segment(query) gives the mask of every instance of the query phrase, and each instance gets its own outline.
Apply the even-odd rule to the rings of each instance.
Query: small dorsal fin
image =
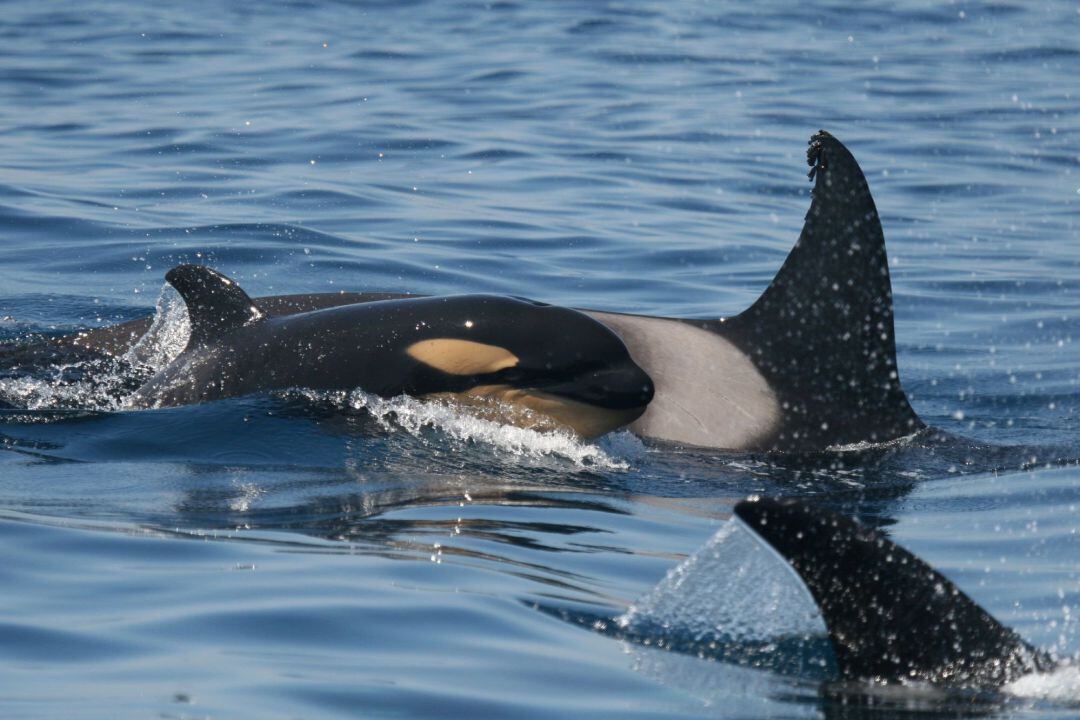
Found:
[[[902,390],[896,366],[892,295],[884,237],[878,214],[865,177],[851,153],[830,134],[822,130],[811,138],[807,155],[814,184],[811,203],[800,238],[770,285],[752,306],[737,317],[715,325],[715,329],[741,346],[780,394],[785,407],[785,437],[776,438],[778,449],[790,449],[893,439],[923,428]]]
[[[1027,644],[1017,633],[998,622],[955,585],[916,556],[890,541],[884,534],[841,515],[798,500],[759,499],[739,502],[733,513],[789,563],[804,582],[819,607],[835,651],[838,668],[846,679],[919,680],[945,685],[982,688],[996,687],[1031,671],[1048,671],[1055,665],[1049,657]]]
[[[191,335],[187,348],[193,348],[207,345],[222,335],[264,318],[264,314],[237,283],[219,272],[204,266],[185,264],[173,268],[166,275],[166,281],[180,293],[187,306],[191,327]]]

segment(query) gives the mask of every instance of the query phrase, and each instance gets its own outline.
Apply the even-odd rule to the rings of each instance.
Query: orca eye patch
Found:
[[[414,343],[406,349],[406,353],[411,357],[426,365],[451,375],[483,375],[514,367],[519,363],[519,358],[504,347],[453,338],[435,338]]]

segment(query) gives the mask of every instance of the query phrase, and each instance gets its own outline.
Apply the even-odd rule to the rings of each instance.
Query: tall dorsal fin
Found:
[[[801,501],[764,499],[739,502],[733,511],[745,524],[779,553],[801,577],[820,609],[835,651],[838,668],[846,679],[919,680],[957,687],[997,687],[1028,672],[1052,670],[1054,661],[1025,642],[1016,632],[1004,626],[939,573],[911,553],[890,541],[882,534],[848,518]]]
[[[222,274],[205,266],[186,264],[171,269],[166,275],[166,281],[180,293],[187,306],[191,327],[191,334],[188,349],[206,345],[225,334],[265,317],[248,295],[234,281]]]
[[[821,131],[812,137],[807,155],[814,184],[811,203],[800,238],[768,288],[748,310],[714,328],[740,345],[751,357],[779,394],[785,409],[784,435],[775,439],[778,449],[793,449],[897,438],[922,428],[901,387],[896,365],[892,294],[883,232],[867,182],[852,154],[828,132]]]

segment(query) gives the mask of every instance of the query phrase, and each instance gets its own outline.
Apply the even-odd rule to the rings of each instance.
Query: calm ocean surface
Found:
[[[720,552],[679,589],[653,588],[726,525],[733,502],[753,493],[807,496],[882,526],[1032,642],[1066,659],[1080,656],[1080,17],[1076,2],[1025,3],[513,2],[222,3],[5,2],[0,27],[0,342],[100,325],[152,313],[170,266],[203,261],[237,278],[252,295],[338,290],[513,293],[563,305],[686,317],[738,313],[767,285],[796,239],[809,201],[804,152],[811,132],[826,127],[849,146],[868,174],[891,253],[901,377],[923,419],[953,436],[815,459],[740,455],[648,445],[623,432],[591,444],[491,427],[445,411],[401,401],[388,413],[337,410],[297,396],[263,396],[161,411],[107,412],[85,398],[59,397],[47,377],[0,376],[0,645],[0,715],[6,718],[324,718],[343,717],[618,718],[880,718],[888,712],[825,701],[803,649],[753,670],[721,659],[725,637],[759,636],[807,618],[797,602],[770,603],[766,585],[732,581],[757,554]],[[1075,718],[1080,684],[1074,677],[1010,695],[995,717]],[[613,631],[630,606],[650,632]],[[925,699],[927,713],[954,716]]]

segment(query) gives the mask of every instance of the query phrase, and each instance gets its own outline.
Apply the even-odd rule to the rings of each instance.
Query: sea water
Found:
[[[1080,387],[1080,236],[1079,12],[1075,3],[447,2],[4,3],[0,33],[0,339],[8,343],[159,313],[157,329],[121,367],[8,369],[0,381],[0,715],[13,718],[582,717],[884,717],[873,702],[840,708],[828,698],[829,660],[813,610],[792,580],[727,523],[733,503],[751,494],[805,496],[885,529],[1034,644],[1066,660],[1080,654]],[[820,127],[846,142],[867,173],[889,244],[901,378],[923,420],[948,434],[804,457],[738,454],[646,443],[622,431],[595,442],[495,425],[417,400],[288,392],[137,413],[119,405],[132,371],[159,366],[176,352],[185,319],[162,289],[165,270],[184,261],[211,264],[254,294],[345,291],[506,292],[577,307],[695,318],[733,314],[751,304],[794,245],[809,202],[804,143]],[[1070,669],[1010,686],[996,712],[1006,717],[1073,718],[1080,684]],[[955,711],[914,694],[884,704],[952,716]]]

